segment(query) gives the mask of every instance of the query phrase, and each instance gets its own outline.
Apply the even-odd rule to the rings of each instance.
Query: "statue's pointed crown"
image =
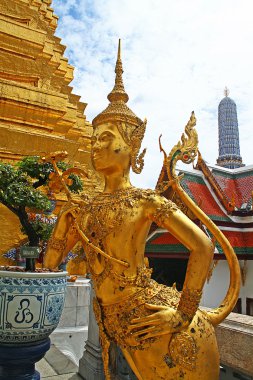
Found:
[[[97,127],[96,126],[106,122],[114,122],[121,121],[132,125],[138,127],[143,124],[142,120],[137,117],[130,109],[126,104],[129,99],[128,95],[125,90],[122,77],[123,71],[122,63],[121,58],[121,41],[119,40],[118,48],[118,52],[116,64],[115,69],[115,83],[114,87],[107,97],[110,103],[107,108],[94,118],[92,122],[93,127]]]

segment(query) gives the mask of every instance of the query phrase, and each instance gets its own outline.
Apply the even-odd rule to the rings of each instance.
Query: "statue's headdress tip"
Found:
[[[118,53],[117,58],[120,59],[121,59],[121,38],[119,38],[118,41]]]
[[[137,127],[143,124],[142,120],[138,118],[126,104],[129,99],[129,97],[125,90],[123,80],[123,68],[121,58],[121,38],[118,42],[118,47],[117,58],[115,68],[115,82],[114,86],[112,90],[107,97],[110,103],[109,103],[108,107],[93,119],[92,123],[94,127],[99,124],[106,122],[122,121],[129,124],[137,126]]]
[[[121,58],[121,39],[119,39],[118,46],[118,50],[116,63],[115,68],[115,82],[114,87],[107,97],[108,99],[112,104],[112,102],[123,101],[124,103],[128,103],[129,98],[128,94],[125,91],[122,74],[123,76],[123,68]]]

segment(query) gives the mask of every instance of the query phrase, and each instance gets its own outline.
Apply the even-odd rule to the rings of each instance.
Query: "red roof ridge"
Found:
[[[234,201],[230,200],[221,187],[217,181],[209,168],[203,159],[201,154],[199,151],[197,164],[195,169],[199,169],[203,174],[205,178],[208,182],[221,203],[225,208],[228,214],[230,214],[234,211],[235,207]]]

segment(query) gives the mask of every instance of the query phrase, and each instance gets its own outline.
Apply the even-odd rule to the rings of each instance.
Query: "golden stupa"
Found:
[[[93,192],[97,182],[90,163],[90,137],[92,129],[84,114],[86,104],[79,101],[81,97],[72,93],[72,87],[69,85],[73,78],[73,68],[64,56],[65,46],[61,44],[61,39],[54,34],[57,24],[57,17],[50,6],[52,0],[0,0],[0,40],[1,54],[0,77],[0,161],[16,161],[27,155],[42,155],[54,151],[67,151],[69,161],[84,168],[90,175],[84,184],[86,192]],[[23,237],[20,231],[18,219],[6,208],[0,204],[0,223],[1,227],[0,254],[19,243]]]

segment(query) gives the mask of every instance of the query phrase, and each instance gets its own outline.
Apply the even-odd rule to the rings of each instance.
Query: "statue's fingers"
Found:
[[[143,325],[149,324],[153,322],[156,322],[156,320],[153,315],[149,315],[149,316],[138,318],[132,319],[131,322],[130,326],[135,326],[136,328],[137,324],[139,324]]]
[[[146,329],[144,330],[134,332],[131,334],[134,338],[139,339],[143,339],[141,338],[145,339],[148,333],[151,333],[157,330],[158,331],[157,327],[156,326],[152,326],[148,328],[144,328]]]
[[[130,332],[135,331],[133,332],[137,331],[137,332],[141,329],[147,328],[151,326],[158,325],[156,324],[160,323],[160,321],[152,320],[151,321],[139,322],[141,323],[130,325],[128,328],[128,329]]]
[[[168,332],[165,332],[164,330],[164,332],[160,329],[156,329],[158,328],[154,329],[151,333],[150,331],[147,335],[145,335],[144,339],[154,338],[162,335],[168,334]],[[137,341],[137,338],[136,339]]]
[[[145,307],[150,310],[160,311],[163,310],[167,309],[168,307],[161,305],[155,305],[147,303],[145,303]]]
[[[79,213],[79,211],[77,207],[72,208],[74,209],[69,210],[69,214],[70,214],[75,218]]]

